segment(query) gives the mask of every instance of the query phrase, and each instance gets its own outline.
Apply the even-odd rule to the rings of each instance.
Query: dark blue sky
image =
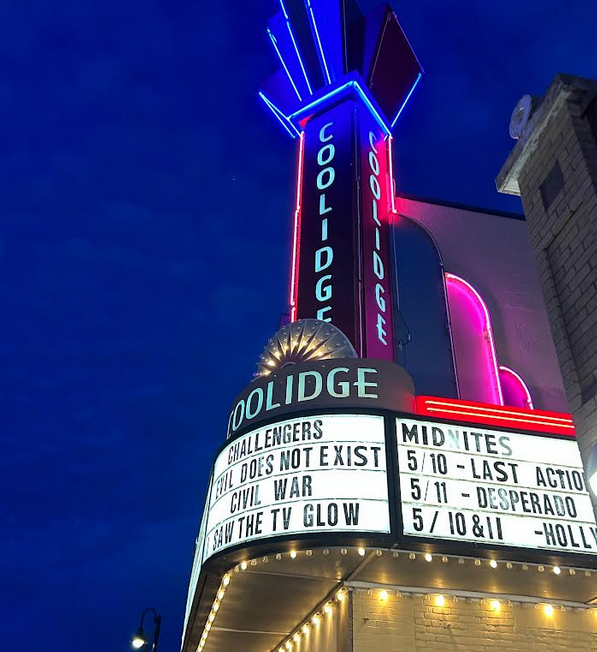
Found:
[[[253,373],[255,360],[285,308],[295,155],[294,147],[256,98],[256,88],[276,64],[264,31],[267,18],[276,10],[275,0],[212,2],[201,0],[79,0],[29,1],[7,0],[0,4],[0,333],[1,494],[0,601],[2,649],[23,652],[78,650],[125,652],[143,606],[154,605],[164,614],[162,651],[177,651],[193,547],[212,454],[225,435],[227,408]],[[597,4],[589,0],[404,0],[394,6],[427,72],[396,130],[398,187],[408,193],[509,210],[520,210],[518,200],[497,195],[494,177],[513,144],[506,133],[511,110],[522,93],[542,94],[557,71],[597,75]]]

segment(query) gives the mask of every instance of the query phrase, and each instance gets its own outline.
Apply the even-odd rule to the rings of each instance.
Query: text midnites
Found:
[[[414,423],[410,425],[403,422],[401,426],[401,440],[404,444],[442,447],[450,450],[483,453],[508,457],[512,456],[513,452],[508,435],[498,435],[461,429],[451,428],[446,429],[435,426]]]

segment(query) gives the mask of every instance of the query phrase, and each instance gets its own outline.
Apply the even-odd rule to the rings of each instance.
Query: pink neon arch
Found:
[[[461,399],[469,400],[498,405],[504,405],[495,345],[489,312],[485,303],[475,288],[462,278],[450,273],[445,273],[445,278],[456,366]]]
[[[519,374],[506,366],[500,365],[499,367],[500,381],[505,405],[530,409],[534,409],[532,398],[531,394],[526,384]]]

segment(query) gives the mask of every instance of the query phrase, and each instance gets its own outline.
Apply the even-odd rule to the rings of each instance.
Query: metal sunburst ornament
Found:
[[[350,341],[342,331],[330,323],[315,319],[304,319],[284,325],[269,341],[259,359],[257,369],[256,377],[267,376],[287,365],[309,361],[343,358],[354,358],[358,357],[356,352]]]

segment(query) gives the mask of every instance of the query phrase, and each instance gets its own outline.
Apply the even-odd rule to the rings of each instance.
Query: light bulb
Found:
[[[554,607],[550,604],[545,604],[543,608],[544,614],[548,617],[552,617],[554,613]]]
[[[431,562],[433,561],[433,557],[430,553],[426,553],[424,558],[426,562]]]
[[[443,607],[445,604],[445,597],[442,595],[437,595],[435,599],[435,605],[438,607]]]

